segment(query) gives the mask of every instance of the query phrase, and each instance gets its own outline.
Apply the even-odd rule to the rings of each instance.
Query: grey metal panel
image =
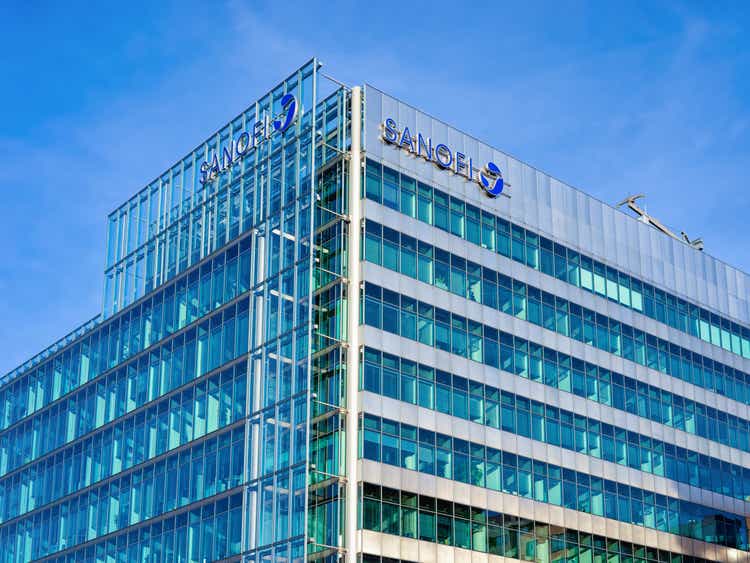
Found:
[[[365,93],[367,108],[365,135],[368,154],[389,166],[397,168],[475,204],[583,252],[631,274],[746,324],[750,323],[750,301],[748,297],[748,274],[666,236],[647,225],[599,200],[548,175],[368,85]],[[443,142],[473,158],[476,168],[491,160],[500,166],[511,187],[507,190],[511,197],[487,198],[476,185],[459,176],[380,141],[381,124],[386,117],[392,117],[401,126],[409,126],[411,131],[430,135],[434,143]]]

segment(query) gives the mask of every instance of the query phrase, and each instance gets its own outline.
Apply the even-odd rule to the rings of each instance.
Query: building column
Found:
[[[358,509],[357,464],[358,442],[358,391],[360,336],[359,325],[359,308],[361,288],[360,245],[360,233],[362,220],[361,197],[361,186],[362,164],[361,160],[362,96],[360,86],[354,86],[351,91],[351,144],[349,166],[349,190],[348,197],[350,221],[349,226],[348,257],[348,340],[346,382],[347,415],[346,420],[346,516],[345,527],[346,563],[356,563],[357,515]]]

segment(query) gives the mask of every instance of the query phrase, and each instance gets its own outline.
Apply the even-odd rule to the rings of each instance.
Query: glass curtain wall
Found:
[[[347,336],[347,272],[348,258],[347,239],[350,225],[347,220],[348,207],[347,194],[348,163],[345,152],[349,147],[348,92],[342,89],[328,99],[317,117],[319,135],[316,153],[319,165],[317,184],[315,226],[316,254],[314,274],[314,318],[312,386],[311,397],[308,560],[338,562],[344,530],[345,460],[345,407]]]
[[[248,416],[246,473],[245,524],[243,528],[244,561],[303,561],[305,552],[310,354],[313,245],[313,180],[315,176],[314,136],[317,107],[317,64],[313,61],[275,90],[259,106],[273,108],[289,92],[294,93],[301,105],[296,124],[281,135],[272,136],[262,151],[257,150],[253,169],[239,179],[239,183],[253,186],[256,193],[250,213],[258,250],[257,259],[253,266],[259,275],[251,296],[252,309],[248,369],[255,387],[247,407]],[[221,175],[213,181],[234,186],[234,176],[225,181]]]
[[[333,146],[343,108],[336,95],[318,104],[317,62],[313,59],[110,216],[105,319],[30,369],[21,370],[0,388],[0,514],[0,561],[12,563],[37,559],[52,561],[181,560],[303,561],[306,552],[308,420],[311,358],[313,258],[321,256],[321,270],[337,271],[338,250],[327,255],[311,243],[334,250],[344,228],[327,225],[314,231],[314,185],[324,184],[325,166],[338,152],[315,153],[315,142]],[[289,126],[281,131],[272,124],[289,109],[289,93],[299,106]],[[270,130],[237,158],[237,143],[246,143],[258,126]],[[321,287],[319,302],[332,303],[332,312],[341,311],[340,298]],[[218,152],[223,164],[201,184],[200,175]],[[316,141],[316,113],[324,135]],[[322,331],[337,338],[336,329]]]
[[[264,283],[254,291],[249,370],[256,385],[249,411],[247,490],[244,562],[301,562],[307,557],[318,561],[337,560],[342,513],[343,435],[343,401],[345,353],[342,343],[346,338],[345,269],[347,258],[344,241],[347,233],[345,192],[347,132],[346,127],[346,91],[338,88],[325,98],[316,71],[311,76],[316,102],[315,109],[301,117],[299,137],[268,156],[265,221],[256,223],[264,262],[255,266],[266,273]]]
[[[286,168],[297,160],[302,143],[310,147],[310,139],[301,142],[300,135],[312,135],[311,121],[315,103],[314,72],[319,63],[311,60],[274,89],[253,104],[116,210],[109,215],[108,224],[103,315],[109,317],[205,257],[263,219],[257,214],[261,210],[272,214],[281,210],[280,159]],[[312,173],[312,154],[301,156],[300,164],[308,169],[287,169],[283,175],[290,183],[286,187],[299,188],[298,180]],[[291,105],[281,100],[286,93],[294,94],[298,119],[280,132],[274,121],[284,118]],[[206,181],[206,163],[212,164],[215,158],[220,171],[212,181]],[[270,192],[275,190],[276,201],[269,200]],[[295,188],[293,194],[302,195]]]

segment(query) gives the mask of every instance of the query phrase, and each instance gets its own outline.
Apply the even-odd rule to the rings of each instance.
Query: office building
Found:
[[[102,312],[0,380],[0,561],[99,562],[308,561],[421,562],[666,562],[747,561],[750,505],[750,280],[746,274],[370,86],[347,87],[326,76],[314,58],[248,107],[109,215]]]

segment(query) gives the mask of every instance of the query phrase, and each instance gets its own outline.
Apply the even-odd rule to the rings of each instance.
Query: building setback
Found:
[[[368,85],[348,88],[324,76],[313,58],[109,215],[103,312],[0,380],[0,563],[49,562],[457,562],[689,562],[750,560],[750,311],[747,275]]]

